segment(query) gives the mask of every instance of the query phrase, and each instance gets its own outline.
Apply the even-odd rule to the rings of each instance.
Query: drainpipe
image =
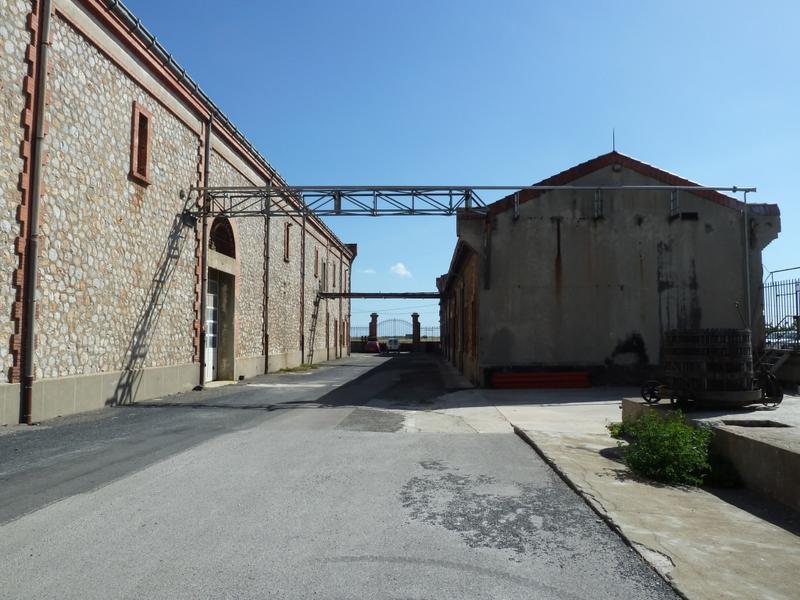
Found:
[[[201,280],[200,303],[200,371],[198,384],[200,389],[204,388],[206,365],[206,343],[207,281],[208,269],[207,265],[208,235],[207,217],[208,213],[208,197],[204,191],[202,198],[201,233]],[[213,111],[209,116],[206,126],[204,144],[203,187],[208,188],[210,166],[211,140],[213,122]]]
[[[306,239],[307,213],[305,199],[301,195],[301,202],[303,207],[302,220],[301,262],[301,278],[300,301],[300,336],[301,364],[306,363],[305,346],[305,333],[304,329],[305,325],[305,262]]]
[[[23,323],[24,332],[23,347],[23,358],[24,366],[20,416],[20,423],[32,424],[32,407],[33,383],[35,376],[35,329],[39,242],[39,221],[43,149],[45,141],[44,129],[46,84],[48,62],[51,7],[51,0],[41,0],[39,5],[40,15],[37,61],[36,90],[34,100],[35,122],[35,134],[32,161],[32,175],[28,221],[28,237],[26,241],[25,292]]]
[[[748,329],[752,332],[752,318],[751,295],[750,257],[750,241],[747,196],[747,190],[743,192],[744,201],[743,211],[744,239],[744,249],[745,279],[746,291],[745,295],[746,305],[746,324]]]
[[[272,190],[272,180],[269,178],[267,187],[268,191],[266,202],[265,235],[265,261],[264,268],[265,272],[264,297],[264,334],[263,339],[265,360],[264,373],[269,373],[269,347],[270,343],[269,338],[269,310],[270,288],[270,242],[271,220]]]

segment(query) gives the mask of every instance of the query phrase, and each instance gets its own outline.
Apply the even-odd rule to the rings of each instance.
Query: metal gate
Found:
[[[767,337],[766,342],[768,346],[779,347],[800,348],[800,279],[771,281],[763,285],[763,291],[765,330]]]

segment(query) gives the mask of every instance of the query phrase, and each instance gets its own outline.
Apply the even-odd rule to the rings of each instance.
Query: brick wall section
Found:
[[[263,273],[265,268],[263,255],[264,239],[263,221],[259,218],[240,218],[230,220],[236,236],[237,247],[236,251],[239,268],[236,289],[236,358],[263,356]],[[248,186],[255,185],[216,152],[212,150],[209,176],[211,184],[215,186]]]
[[[25,260],[24,225],[27,215],[33,117],[32,111],[34,82],[32,63],[35,54],[38,20],[36,14],[31,15],[32,3],[21,0],[8,0],[0,3],[0,127],[0,283],[0,382],[19,381],[21,370],[23,264]]]
[[[177,191],[196,182],[198,137],[142,90],[71,27],[56,17],[51,24],[53,33],[49,146],[49,163],[45,172],[46,193],[42,197],[42,254],[40,266],[40,316],[38,322],[37,379],[154,366],[185,364],[193,359],[192,343],[195,263],[194,231],[181,225],[179,215],[184,204]],[[152,113],[150,186],[129,181],[132,102],[139,102]]]

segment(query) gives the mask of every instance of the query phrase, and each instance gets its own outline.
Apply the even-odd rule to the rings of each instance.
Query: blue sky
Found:
[[[291,184],[528,184],[611,150],[611,129],[616,128],[617,150],[706,185],[758,186],[750,201],[780,204],[783,232],[762,257],[767,270],[800,266],[800,206],[795,181],[800,165],[800,39],[800,2],[690,1],[353,1],[273,2],[189,0],[128,0],[127,4]],[[360,291],[433,291],[435,277],[447,270],[455,240],[454,218],[400,218],[335,218],[328,223],[343,240],[360,245],[352,287]],[[400,318],[417,309],[424,324],[435,324],[439,312],[434,302],[412,300],[403,302],[353,302],[353,325],[366,324],[371,311]]]

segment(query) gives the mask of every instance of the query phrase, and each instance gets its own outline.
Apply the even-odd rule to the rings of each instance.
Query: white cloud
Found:
[[[406,267],[402,262],[398,262],[390,267],[390,272],[401,277],[408,277],[408,278],[412,277],[412,274]]]
[[[376,273],[376,270],[373,268],[362,269],[361,273],[369,275],[372,275]]]

